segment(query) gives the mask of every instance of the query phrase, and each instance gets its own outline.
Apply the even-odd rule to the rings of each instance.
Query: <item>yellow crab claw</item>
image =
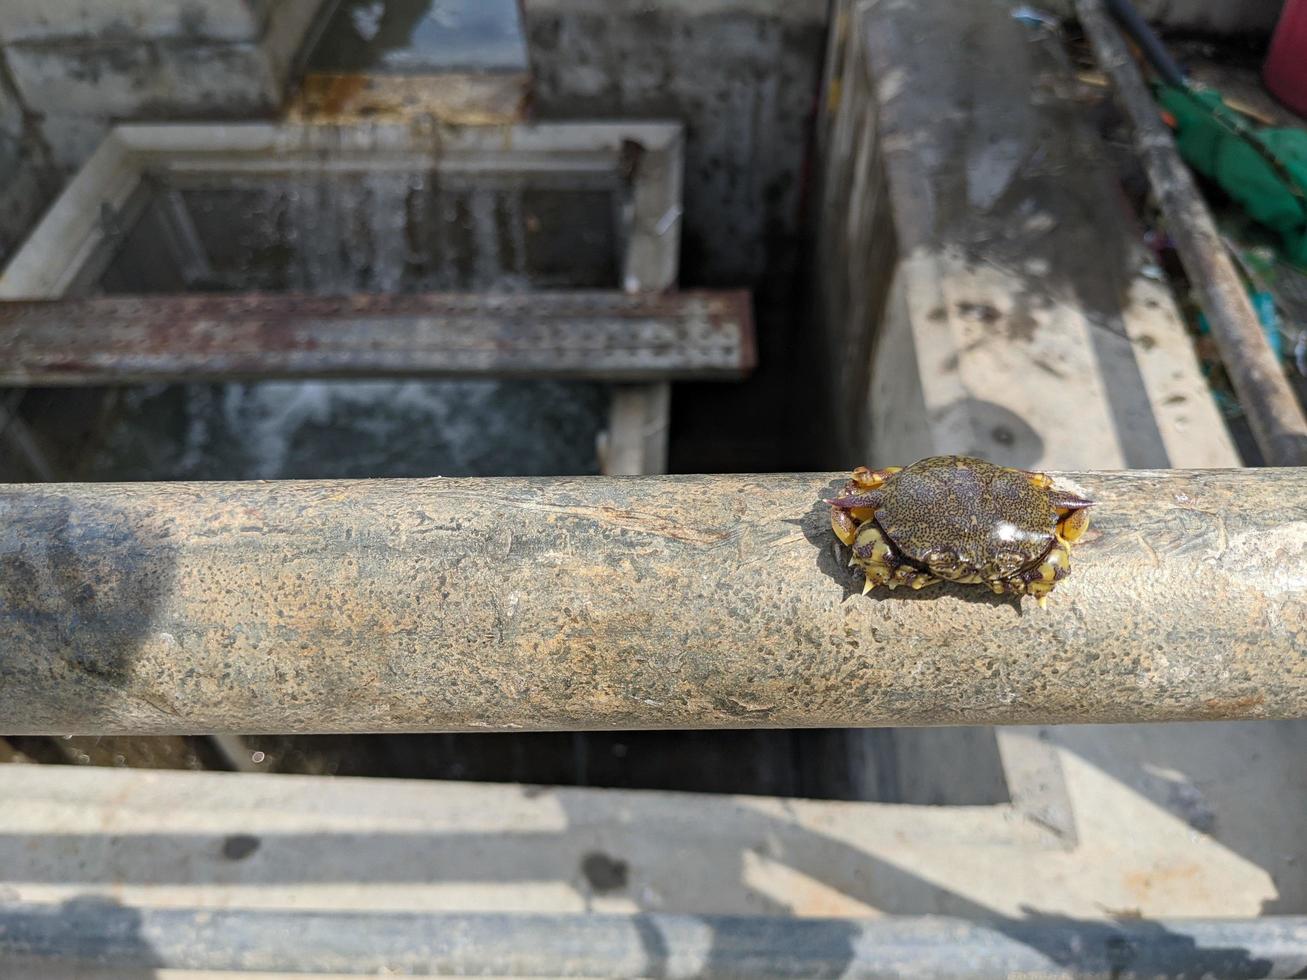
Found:
[[[831,519],[831,525],[834,532],[840,541],[847,546],[851,546],[854,542],[860,522],[849,512],[832,506]]]
[[[864,596],[872,591],[875,587],[875,583],[868,577],[864,582],[864,587],[862,593]]]
[[[1089,525],[1089,514],[1087,508],[1068,512],[1061,520],[1059,526],[1059,532],[1062,538],[1069,543],[1074,543],[1080,539]]]
[[[1047,609],[1047,595],[1042,595],[1037,598],[1037,602],[1038,606],[1042,609]]]

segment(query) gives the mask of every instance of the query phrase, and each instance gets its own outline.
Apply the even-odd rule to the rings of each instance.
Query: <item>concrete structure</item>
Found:
[[[6,805],[0,813],[0,897],[8,903],[112,900],[130,908],[512,912],[820,916],[947,915],[1000,924],[1122,917],[1249,917],[1262,913],[1303,914],[1307,900],[1301,869],[1307,846],[1293,831],[1307,799],[1301,765],[1254,770],[1234,753],[1256,751],[1266,728],[1249,722],[1216,725],[1232,752],[1209,760],[1202,781],[1192,784],[1175,771],[1193,766],[1192,756],[1150,753],[1146,745],[1158,728],[1139,729],[1139,760],[1127,758],[1090,728],[1064,728],[1062,744],[1050,747],[1043,729],[1008,730],[1000,740],[1004,757],[1019,774],[1043,750],[1048,769],[1042,777],[1014,780],[1014,803],[955,807],[820,802],[756,797],[265,775],[198,774],[11,765],[0,768]],[[1069,795],[1075,820],[1068,828],[1053,827],[1036,805],[1049,796],[1050,771],[1057,776],[1052,788]],[[1305,725],[1297,722],[1269,729],[1276,737],[1300,738]],[[1278,781],[1274,800],[1256,788],[1270,778]],[[1182,739],[1203,729],[1195,724],[1170,728]]]
[[[41,128],[60,165],[72,170],[87,157],[115,119],[226,118],[272,114],[280,107],[294,60],[323,4],[323,0],[127,0],[87,3],[76,0],[16,0],[0,5],[0,47],[24,107],[39,116]]]
[[[1074,98],[1074,81],[1056,39],[1014,19],[1006,3],[908,3],[884,0],[836,5],[823,125],[822,252],[816,265],[827,316],[826,352],[836,400],[831,425],[841,459],[880,465],[906,462],[934,452],[963,451],[1022,466],[1232,466],[1239,460],[1201,375],[1171,294],[1148,263],[1101,147]],[[1191,828],[1145,844],[1174,871],[1130,879],[1151,889],[1171,872],[1187,878],[1208,860],[1199,850],[1219,838],[1273,877],[1285,898],[1268,901],[1265,910],[1287,909],[1304,900],[1295,834],[1280,820],[1282,773],[1294,770],[1307,746],[1307,727],[1294,726],[1186,726],[1041,729],[1037,741],[1045,755],[1016,762],[1006,746],[1031,732],[967,727],[937,734],[897,730],[890,735],[900,771],[914,771],[916,799],[955,800],[1002,746],[1002,775],[1016,800],[1023,778],[1066,789],[1044,800],[1040,811],[1055,825],[1094,819],[1143,795]],[[1236,770],[1247,781],[1241,815],[1218,819],[1211,797]],[[874,733],[864,754],[873,761],[886,735]],[[1104,874],[1132,875],[1107,859]],[[871,764],[869,783],[885,768]]]
[[[677,283],[682,205],[682,128],[670,123],[557,124],[442,129],[371,123],[348,126],[293,125],[121,126],[114,129],[0,274],[0,299],[45,299],[82,296],[100,289],[128,293],[239,288],[323,293],[433,290],[520,290],[527,286],[610,287],[630,292],[664,292]],[[603,452],[608,474],[665,471],[669,391],[661,382],[615,388],[611,425]],[[346,228],[358,239],[339,247]]]
[[[1113,956],[1127,947],[1096,929],[1105,917],[1228,916],[1307,912],[1300,814],[1307,810],[1307,724],[1239,722],[1159,726],[900,730],[850,733],[846,763],[861,794],[931,806],[473,785],[0,768],[0,910],[36,901],[118,925],[142,922],[134,910],[225,908],[253,915],[314,907],[347,911],[404,909],[831,916],[946,914],[992,921],[1006,937],[1022,924],[1080,925]],[[824,34],[826,3],[743,0],[661,3],[533,0],[526,5],[541,111],[552,118],[615,115],[689,119],[685,282],[728,286],[759,284],[772,323],[786,324],[798,234],[805,140]],[[1123,391],[1145,374],[1148,404],[1198,396],[1190,370],[1168,389],[1175,331],[1130,333],[1117,323],[1120,307],[1106,314],[1117,341],[1084,322],[1083,311],[1034,310],[1041,330],[1056,321],[1077,339],[1069,376],[1081,378],[1115,348]],[[1012,269],[969,268],[964,254],[932,256],[917,273],[963,284],[951,323],[970,342],[989,330],[1030,326],[1010,305]],[[1035,446],[1011,409],[991,420],[989,451],[1038,459],[1060,446],[1084,452],[1086,466],[1110,465],[1101,443],[1081,447],[1078,427],[1055,426],[1057,445]],[[769,450],[784,419],[811,409],[816,395],[805,387],[791,404],[769,395],[739,409],[758,448]],[[996,72],[1025,62],[1006,31],[1011,7],[998,5],[1003,20],[962,22]],[[1060,69],[990,91],[992,104],[1062,101]],[[1112,277],[1107,286],[1131,294],[1130,308],[1173,317],[1170,297],[1146,276]],[[641,397],[614,407],[650,445],[660,445],[667,408]],[[649,973],[670,973],[659,924],[625,919]],[[973,141],[977,200],[988,201],[1012,144],[982,153],[983,129]],[[1050,403],[1076,423],[1082,390],[1056,379],[1027,410],[1039,425]],[[66,163],[85,153],[60,132],[99,134],[91,119],[50,117],[46,126]],[[1237,944],[1216,943],[1218,958],[1199,961],[1212,975],[1229,976],[1261,957]],[[1161,437],[1175,466],[1190,458],[1179,422],[1196,423],[1170,403]],[[850,241],[851,273],[875,286],[889,256]],[[883,423],[909,440],[932,423],[916,403]],[[1152,431],[1137,402],[1113,416],[1116,434]],[[1223,17],[1274,16],[1266,3],[1205,5]],[[923,159],[967,157],[967,143],[926,143]],[[1043,292],[1039,265],[1017,277],[1016,295],[1027,299]],[[879,167],[861,167],[862,194],[886,194]],[[1112,247],[1091,239],[1072,249],[1087,265]],[[1058,166],[1080,169],[1080,141],[1070,153],[1053,143]],[[1194,514],[1213,548],[1223,532],[1212,515]],[[891,70],[872,80],[888,94],[910,86]],[[1065,221],[1102,208],[1101,195],[1061,213]],[[872,461],[860,442],[828,465]],[[452,118],[476,118],[478,97],[456,105]],[[517,107],[510,91],[494,121],[513,120]],[[1038,235],[1049,219],[1036,210],[1026,231]],[[937,309],[932,297],[913,294],[919,313]],[[989,229],[978,224],[963,244],[970,250]],[[1181,539],[1170,567],[1179,575],[1186,552]],[[367,110],[408,97],[386,91]],[[995,35],[1007,38],[999,56],[984,48]],[[909,152],[916,134],[907,126],[897,148]],[[1138,927],[1162,939],[1169,930],[1146,921]],[[1196,421],[1217,434],[1221,423],[1206,413]],[[1218,434],[1211,459],[1230,459]],[[128,970],[130,980],[156,972],[146,965]],[[1049,955],[1067,973],[1063,945]],[[1245,558],[1266,540],[1243,540]],[[1038,141],[1025,163],[1043,164]],[[238,767],[259,769],[247,749]],[[114,762],[105,738],[97,758]],[[922,113],[948,116],[930,101]],[[907,440],[895,452],[918,452]]]
[[[675,410],[681,470],[693,472],[824,467],[828,462],[811,452],[807,386],[793,384],[794,367],[807,365],[793,325],[801,319],[800,257],[812,118],[819,86],[828,7],[826,0],[556,0],[532,0],[522,6],[533,84],[533,110],[541,119],[676,118],[686,125],[686,154],[681,285],[686,288],[750,288],[755,294],[760,352],[758,372],[728,395],[702,386],[681,386]],[[795,446],[792,459],[776,460],[779,446]],[[715,434],[720,428],[734,433],[727,445]],[[719,426],[696,425],[695,418],[718,419]]]
[[[57,192],[61,181],[48,150],[33,120],[29,118],[0,61],[0,264],[13,251],[44,208]]]
[[[825,162],[817,268],[838,454],[852,463],[899,464],[934,453],[958,452],[1031,468],[1238,466],[1238,461],[1170,292],[1149,263],[1098,140],[1073,96],[1075,79],[1055,36],[1015,20],[1002,2],[920,3],[844,2],[832,29],[821,153]]]

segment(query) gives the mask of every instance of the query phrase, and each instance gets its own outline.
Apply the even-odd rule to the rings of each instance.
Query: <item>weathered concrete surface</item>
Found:
[[[1307,957],[1307,918],[1090,923],[1044,920],[979,924],[947,917],[801,920],[770,917],[694,917],[655,913],[640,916],[583,914],[409,913],[123,908],[97,903],[58,906],[0,903],[0,957],[61,967],[86,962],[147,970],[156,969],[301,970],[324,974],[411,974],[450,976],[579,976],[625,980],[632,977],[744,977],[772,980],[838,976],[850,980],[945,976],[953,980],[991,980],[995,977],[1119,977],[1218,976],[1230,980],[1298,977]]]
[[[270,114],[280,106],[293,61],[324,0],[170,0],[160,3],[125,0],[89,4],[68,0],[46,3],[17,0],[0,5],[0,43],[24,107],[40,116],[43,131],[61,167],[72,170],[86,159],[108,122],[123,119],[222,118]]]
[[[837,475],[615,479],[374,481],[7,487],[0,497],[0,731],[19,733],[142,733],[412,731],[917,725],[1300,717],[1307,714],[1307,473],[1296,470],[1076,474],[1073,479],[1095,502],[1094,525],[1045,611],[957,587],[865,598],[833,539],[822,498],[840,484]]]
[[[356,292],[512,291],[524,288],[605,288],[662,291],[676,284],[679,249],[682,132],[678,124],[630,122],[456,127],[434,130],[391,122],[344,125],[277,124],[127,125],[116,127],[53,205],[27,244],[0,274],[0,297],[57,298],[96,288],[128,293],[258,289],[338,295],[343,285]],[[347,230],[361,230],[346,249],[338,244]],[[578,213],[594,222],[578,235]],[[147,168],[156,183],[142,184]]]
[[[824,132],[826,160],[846,163],[846,170],[828,170],[823,220],[846,218],[818,270],[844,276],[833,296],[847,332],[835,335],[832,373],[840,399],[835,421],[848,459],[880,465],[912,460],[950,446],[998,459],[1057,468],[1081,465],[1229,465],[1235,458],[1165,286],[1144,274],[1135,231],[1121,217],[1102,153],[1078,117],[1065,65],[1046,59],[1043,39],[1012,20],[1009,5],[953,5],[930,26],[931,5],[847,4],[829,72],[832,120]],[[998,746],[1012,799],[1075,840],[1107,813],[1141,812],[1140,799],[1180,822],[1147,844],[1159,858],[1159,871],[1135,878],[1116,856],[1106,856],[1102,874],[1126,877],[1145,904],[1152,890],[1201,873],[1210,857],[1189,851],[1190,842],[1211,840],[1274,874],[1288,900],[1267,904],[1267,911],[1301,902],[1299,834],[1277,815],[1301,807],[1302,782],[1294,776],[1307,743],[1302,725],[1087,726],[1038,729],[952,730],[953,754],[940,755],[926,732],[898,729],[893,734],[900,757],[920,763],[914,793],[941,794]],[[962,890],[985,887],[960,868],[940,879]],[[880,69],[857,64],[860,47],[880,55]],[[1187,645],[1171,637],[1157,651],[1170,659]],[[875,7],[881,16],[860,23],[854,13]]]
[[[533,110],[543,119],[640,118],[681,120],[686,126],[684,210],[680,275],[682,287],[752,288],[758,313],[759,369],[749,381],[727,393],[706,386],[684,385],[678,389],[673,421],[677,458],[672,465],[687,472],[821,467],[810,436],[813,398],[793,370],[805,360],[801,334],[800,255],[812,118],[820,77],[827,11],[826,0],[681,0],[653,4],[638,0],[531,0],[523,13],[534,85]],[[695,423],[706,416],[716,420],[712,428]]]
[[[1111,172],[1074,96],[1074,78],[1056,39],[1016,21],[1005,3],[887,3],[845,2],[833,26],[823,141],[822,238],[817,262],[837,453],[853,462],[902,463],[932,453],[960,452],[1027,467],[1228,466],[1238,462],[1170,294],[1149,274],[1139,232],[1124,209]]]
[[[637,0],[542,0],[525,5],[524,16],[534,81],[534,109],[541,118],[675,118],[686,126],[686,160],[683,279],[685,285],[745,285],[793,267],[807,130],[818,85],[826,16],[825,0],[681,0],[653,5]]]
[[[1305,855],[1301,836],[1264,866],[1221,841],[1219,822],[1241,807],[1233,792],[1211,798],[1219,824],[1209,834],[1145,795],[1122,789],[1107,772],[1068,753],[1081,818],[1074,842],[1057,836],[1031,815],[1011,806],[947,807],[823,802],[756,797],[418,781],[0,766],[6,806],[0,810],[0,889],[8,901],[54,903],[96,897],[134,907],[634,913],[818,916],[953,915],[990,922],[1040,918],[1184,917],[1303,913],[1302,898],[1282,902],[1266,867],[1289,877]],[[1300,779],[1282,797],[1286,821],[1304,798]]]
[[[262,34],[274,0],[94,0],[7,0],[0,9],[0,42],[56,40],[72,37],[136,40],[151,38],[178,38],[231,41],[257,40]]]
[[[60,183],[46,147],[33,124],[28,118],[0,57],[0,265],[16,249],[41,212],[57,192]]]

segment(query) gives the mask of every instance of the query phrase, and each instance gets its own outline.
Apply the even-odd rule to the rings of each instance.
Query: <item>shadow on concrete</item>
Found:
[[[86,976],[106,980],[154,980],[163,963],[142,931],[142,912],[103,895],[89,895],[46,906],[35,905],[7,906],[0,903],[0,974],[11,980],[36,980],[48,977]]]
[[[944,954],[975,957],[958,976],[983,975],[983,962],[1031,962],[1060,976],[1241,977],[1290,976],[1307,961],[1307,950],[1277,950],[1275,961],[1235,943],[1239,929],[1206,933],[1147,920],[1085,921],[1024,908],[1022,917],[1005,916],[848,844],[754,811],[747,811],[748,830],[762,844],[784,826],[784,863],[891,916],[953,916],[993,931],[933,934],[932,945],[911,946],[911,929],[937,929],[937,923],[908,923],[901,970],[940,955],[940,941],[955,943]],[[244,887],[259,883],[505,881],[568,877],[557,835],[279,834],[241,841],[198,835],[10,835],[0,841],[0,867],[16,869],[18,877],[80,882],[89,885],[158,885],[205,879],[206,862],[227,861]],[[0,956],[83,962],[130,970],[129,980],[144,980],[162,967],[230,968],[237,960],[288,969],[296,948],[318,956],[301,937],[333,933],[359,964],[380,959],[449,955],[416,947],[413,915],[394,913],[395,929],[380,928],[370,913],[160,909],[148,912],[157,944],[142,936],[140,912],[100,898],[77,898],[56,906],[0,906]],[[697,915],[669,932],[666,916],[640,912],[631,921],[640,962],[631,962],[630,940],[609,944],[622,958],[599,975],[845,977],[869,956],[885,956],[870,940],[885,920],[773,919],[792,910],[763,895],[755,919]],[[541,951],[564,949],[604,923],[586,915],[570,922],[577,936],[563,936],[567,917],[488,915],[484,924],[471,921],[459,954],[465,963],[477,962],[479,942],[494,955],[526,941],[515,929],[536,930]],[[704,873],[745,881],[745,851],[731,847],[710,854]],[[17,850],[34,844],[58,847],[43,861],[14,865]],[[605,873],[595,886],[609,893],[631,889],[625,873]],[[570,810],[569,823],[593,816]],[[610,867],[622,865],[620,856],[605,856]],[[487,847],[496,850],[494,861],[483,860]],[[685,972],[688,955],[698,972]],[[1002,946],[992,932],[1018,947]],[[642,895],[629,895],[642,908]]]
[[[143,530],[140,515],[123,511],[112,503],[111,495],[74,500],[62,494],[12,488],[0,491],[0,718],[18,719],[26,730],[58,732],[70,716],[91,728],[133,699],[133,665],[146,638],[158,630],[156,617],[171,591],[177,552],[165,534]]]
[[[1279,896],[1263,903],[1261,914],[1307,914],[1307,848],[1303,846],[1302,814],[1307,811],[1307,720],[1285,721],[1218,721],[1119,726],[1066,726],[1050,730],[1053,741],[1188,826],[1190,832],[1203,835],[1266,872],[1274,884]]]

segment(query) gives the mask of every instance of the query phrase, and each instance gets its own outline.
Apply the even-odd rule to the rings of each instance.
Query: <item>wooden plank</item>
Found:
[[[339,298],[265,294],[113,297],[81,300],[0,302],[0,384],[17,386],[114,384],[181,380],[290,377],[439,376],[539,377],[634,382],[689,378],[739,378],[754,366],[754,345],[749,296],[744,292],[693,292],[670,294],[562,291],[501,295],[479,294],[361,295]]]

